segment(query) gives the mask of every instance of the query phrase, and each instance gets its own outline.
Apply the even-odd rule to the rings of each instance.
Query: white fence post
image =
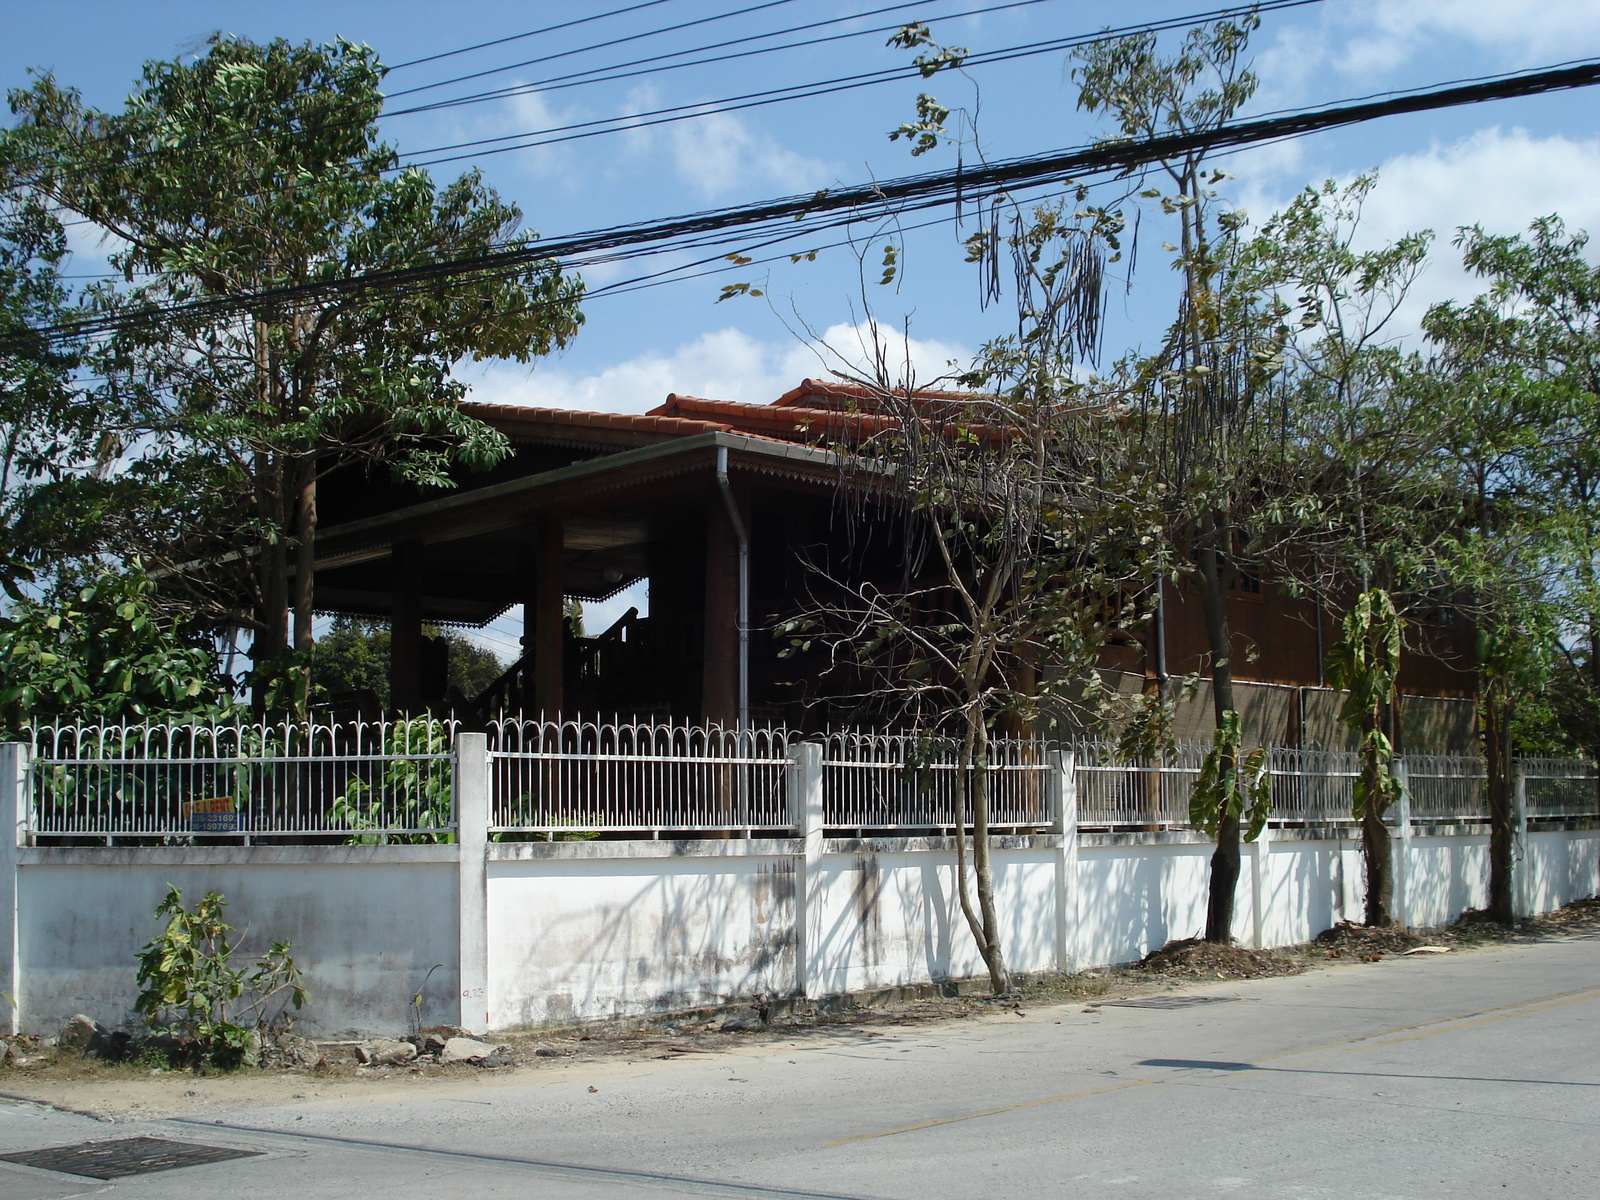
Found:
[[[1399,796],[1395,806],[1395,824],[1391,839],[1393,921],[1403,929],[1413,924],[1411,877],[1412,828],[1409,772],[1405,756],[1397,755],[1392,760],[1392,770],[1399,784]]]
[[[1522,760],[1514,760],[1514,775],[1512,825],[1512,894],[1513,916],[1519,919],[1533,916],[1532,891],[1528,855],[1527,774]]]
[[[1265,948],[1265,905],[1269,894],[1266,877],[1271,846],[1271,831],[1269,825],[1264,825],[1256,839],[1249,843],[1250,852],[1252,909],[1252,947],[1259,950]]]
[[[11,1035],[21,1031],[22,969],[18,954],[18,848],[24,843],[31,800],[29,781],[31,746],[25,743],[0,743],[0,960],[0,987],[10,999],[6,1028]]]
[[[790,815],[795,833],[803,845],[796,864],[794,894],[795,946],[795,990],[800,996],[817,997],[821,989],[819,962],[821,919],[821,869],[824,835],[823,745],[806,740],[795,745],[788,772],[787,787]]]
[[[488,1031],[487,843],[490,814],[490,776],[486,733],[460,733],[456,737],[454,771],[459,876],[458,891],[458,983],[460,996],[458,1024],[472,1034]]]
[[[1046,775],[1051,832],[1060,839],[1055,862],[1055,957],[1058,970],[1071,974],[1079,969],[1080,945],[1078,800],[1075,751],[1051,751],[1047,756],[1048,768]]]

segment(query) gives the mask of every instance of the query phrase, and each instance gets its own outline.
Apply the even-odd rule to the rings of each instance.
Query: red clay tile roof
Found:
[[[858,385],[808,379],[769,405],[713,400],[671,393],[663,404],[641,415],[463,402],[462,409],[510,435],[558,440],[647,443],[712,432],[730,432],[794,443],[830,442],[846,435],[869,435],[891,426],[895,419],[874,412],[874,393]],[[916,399],[933,403],[971,399],[961,393],[926,390],[916,393]]]
[[[799,443],[828,441],[848,433],[858,434],[875,432],[892,424],[888,419],[865,413],[843,413],[830,409],[710,400],[672,393],[664,404],[650,411],[650,415],[683,419],[718,419],[740,433]]]
[[[772,403],[776,406],[785,406],[836,410],[863,407],[870,411],[878,397],[878,392],[860,385],[836,380],[817,380],[806,377],[799,386],[786,393]],[[914,394],[915,399],[931,401],[966,401],[972,399],[971,393],[930,389],[918,389]]]
[[[609,413],[562,409],[539,408],[465,401],[461,406],[463,411],[506,432],[553,427],[569,427],[660,435],[663,439],[721,431],[731,431],[731,426],[724,423],[700,419],[686,419],[669,416]]]

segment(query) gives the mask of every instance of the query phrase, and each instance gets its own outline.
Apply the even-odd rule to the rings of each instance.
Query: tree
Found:
[[[128,282],[94,290],[91,303],[103,310],[150,315],[99,346],[95,362],[106,383],[96,395],[124,452],[134,457],[118,481],[141,485],[161,516],[143,526],[155,564],[169,571],[168,591],[185,585],[217,620],[253,628],[256,664],[311,649],[318,482],[333,470],[388,467],[418,486],[451,487],[451,468],[489,466],[505,453],[504,437],[458,410],[464,387],[449,374],[461,357],[528,359],[565,344],[578,329],[580,284],[546,261],[507,275],[454,276],[412,286],[253,302],[238,316],[173,317],[160,306],[200,298],[238,298],[376,271],[419,266],[532,244],[517,209],[501,201],[474,171],[441,189],[377,139],[383,69],[365,46],[266,44],[217,35],[196,60],[150,63],[121,113],[98,113],[46,75],[11,97],[19,139],[33,157],[30,184],[42,197],[119,238],[111,260]],[[179,496],[161,485],[172,476],[183,482]],[[218,578],[218,562],[239,564]]]
[[[1166,180],[1139,193],[1178,222],[1177,244],[1167,243],[1182,284],[1178,313],[1158,354],[1136,364],[1140,450],[1152,470],[1146,493],[1161,496],[1167,549],[1163,571],[1189,580],[1200,597],[1209,652],[1208,669],[1218,735],[1204,777],[1216,785],[1196,792],[1195,817],[1215,834],[1205,938],[1219,943],[1231,940],[1234,897],[1240,871],[1241,821],[1255,828],[1264,820],[1266,798],[1239,769],[1238,715],[1233,692],[1234,643],[1227,613],[1228,587],[1244,561],[1259,553],[1251,503],[1261,495],[1255,471],[1266,415],[1258,402],[1279,361],[1284,336],[1243,279],[1238,256],[1243,215],[1219,206],[1213,189],[1226,175],[1205,167],[1206,150],[1197,148],[1146,169]],[[1222,126],[1254,93],[1257,80],[1244,61],[1249,38],[1260,22],[1254,15],[1190,29],[1176,56],[1162,57],[1155,33],[1098,41],[1078,51],[1079,108],[1109,114],[1121,139],[1190,134]]]
[[[1516,739],[1523,709],[1543,695],[1560,658],[1571,671],[1596,627],[1593,582],[1597,553],[1594,488],[1600,277],[1583,259],[1584,234],[1568,237],[1558,217],[1535,222],[1530,239],[1489,237],[1480,228],[1462,229],[1456,241],[1468,266],[1491,280],[1490,291],[1465,304],[1445,302],[1430,308],[1423,325],[1435,347],[1440,463],[1464,501],[1463,529],[1456,550],[1456,576],[1471,595],[1479,631],[1479,719],[1487,766],[1491,824],[1489,910],[1501,921],[1513,920],[1512,871]]]
[[[10,189],[0,192],[0,347],[0,470],[0,587],[13,597],[22,596],[18,586],[33,579],[25,551],[28,538],[18,530],[29,522],[28,504],[35,482],[50,478],[62,457],[86,455],[93,431],[89,407],[75,402],[67,380],[78,359],[73,352],[54,347],[32,331],[57,322],[65,316],[69,296],[60,278],[60,266],[67,252],[66,234],[58,218],[33,195]],[[15,169],[16,139],[8,131],[0,133],[0,185],[9,180]]]
[[[1273,381],[1286,427],[1266,482],[1265,526],[1272,531],[1276,574],[1336,613],[1343,610],[1342,635],[1327,657],[1331,683],[1350,692],[1340,715],[1355,736],[1363,768],[1355,791],[1355,816],[1361,821],[1367,884],[1366,922],[1376,927],[1391,924],[1392,868],[1385,809],[1400,794],[1392,766],[1399,727],[1395,703],[1404,612],[1418,603],[1438,604],[1438,586],[1444,579],[1440,550],[1457,509],[1438,494],[1438,478],[1427,466],[1433,419],[1413,385],[1418,363],[1399,349],[1391,329],[1407,291],[1426,261],[1430,235],[1414,234],[1364,252],[1354,249],[1361,209],[1376,180],[1363,175],[1342,189],[1330,182],[1304,191],[1282,212],[1264,223],[1243,254],[1245,285],[1266,295],[1276,321],[1293,333],[1283,339],[1284,371]]]
[[[16,732],[39,720],[115,721],[174,715],[202,719],[215,716],[231,702],[231,682],[217,673],[215,655],[207,640],[186,623],[163,621],[153,608],[154,585],[135,562],[125,573],[102,567],[80,587],[63,583],[57,595],[38,600],[22,599],[0,623],[0,729]]]
[[[999,731],[1032,732],[1045,714],[1060,717],[1094,673],[1109,628],[1133,623],[1147,568],[1151,513],[1127,487],[1127,439],[1115,392],[1076,377],[1076,365],[1097,353],[1106,257],[1116,233],[1094,214],[1076,218],[1065,205],[1013,211],[1011,230],[1002,233],[998,205],[987,228],[968,242],[970,262],[1006,253],[1018,291],[1016,333],[994,340],[955,380],[964,391],[928,393],[876,338],[872,373],[854,378],[872,398],[842,422],[840,438],[842,494],[856,506],[849,528],[888,533],[892,562],[867,582],[830,579],[807,613],[779,626],[798,648],[820,637],[856,678],[883,719],[953,750],[960,779],[954,816],[958,902],[998,995],[1010,990],[990,859],[992,740]],[[882,547],[852,546],[856,561]]]
[[[335,618],[330,630],[318,641],[311,656],[310,671],[313,693],[329,696],[352,692],[370,692],[382,707],[389,707],[390,632],[384,622],[344,616]],[[477,697],[502,675],[506,667],[491,651],[475,643],[457,631],[424,626],[425,635],[445,639],[447,652],[447,685],[469,699]]]

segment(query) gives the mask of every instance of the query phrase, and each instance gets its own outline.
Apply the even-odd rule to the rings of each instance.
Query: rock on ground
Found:
[[[457,1036],[446,1039],[437,1056],[440,1063],[476,1062],[486,1059],[495,1052],[496,1048],[476,1039]]]
[[[417,1056],[417,1047],[410,1042],[394,1040],[381,1040],[358,1044],[354,1049],[358,1061],[364,1065],[377,1066],[398,1065],[413,1061]]]
[[[85,1057],[91,1054],[105,1032],[99,1024],[84,1014],[77,1014],[67,1021],[58,1037],[58,1049],[63,1056]]]

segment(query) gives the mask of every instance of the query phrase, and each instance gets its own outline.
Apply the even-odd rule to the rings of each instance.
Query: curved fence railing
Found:
[[[823,737],[824,825],[830,828],[868,830],[954,828],[959,808],[965,808],[970,825],[972,773],[959,770],[959,746],[951,739],[840,730]],[[986,768],[990,824],[997,829],[1047,826],[1051,819],[1047,791],[1048,752],[1054,745],[1035,739],[993,739],[989,744]]]
[[[1522,758],[1517,760],[1519,774],[1523,781],[1525,811],[1530,818],[1540,819],[1585,817],[1600,813],[1600,783],[1594,763],[1574,758]]]
[[[1114,744],[1106,742],[1079,742],[1072,747],[1075,753],[1079,826],[1104,827],[1175,826],[1188,823],[1189,797],[1205,753],[1200,746],[1178,745],[1167,756],[1122,758]]]
[[[27,836],[55,843],[90,840],[177,844],[210,839],[365,842],[446,841],[454,839],[458,722],[421,717],[372,721],[187,724],[58,724],[30,729]],[[658,721],[518,718],[499,719],[487,728],[490,833],[499,839],[787,835],[796,829],[794,784],[800,734],[780,727],[746,730]],[[953,739],[844,729],[820,737],[823,827],[833,833],[949,832],[969,809],[976,779],[987,781],[992,830],[1036,833],[1056,827],[1058,797],[1075,794],[1077,825],[1087,829],[1178,829],[1189,825],[1189,798],[1208,748],[1185,743],[1156,758],[1124,759],[1110,742],[996,738],[981,769],[963,768]],[[1275,748],[1268,751],[1274,825],[1351,824],[1358,757],[1347,752]],[[1484,763],[1475,756],[1409,754],[1402,760],[1412,821],[1478,824],[1489,817]],[[1593,763],[1572,759],[1518,759],[1518,796],[1529,821],[1600,819],[1600,786]],[[1059,751],[1071,755],[1073,778],[1056,778]]]
[[[326,837],[350,841],[447,840],[455,825],[451,799],[455,723],[437,717],[376,721],[186,724],[67,724],[34,727],[28,734],[32,752],[30,832],[36,835],[128,839],[280,839]]]
[[[549,720],[515,716],[494,721],[488,731],[491,782],[491,833],[567,838],[609,831],[633,831],[653,837],[678,833],[785,831],[791,828],[786,786],[791,734],[780,728],[741,731],[714,726],[631,721]]]

